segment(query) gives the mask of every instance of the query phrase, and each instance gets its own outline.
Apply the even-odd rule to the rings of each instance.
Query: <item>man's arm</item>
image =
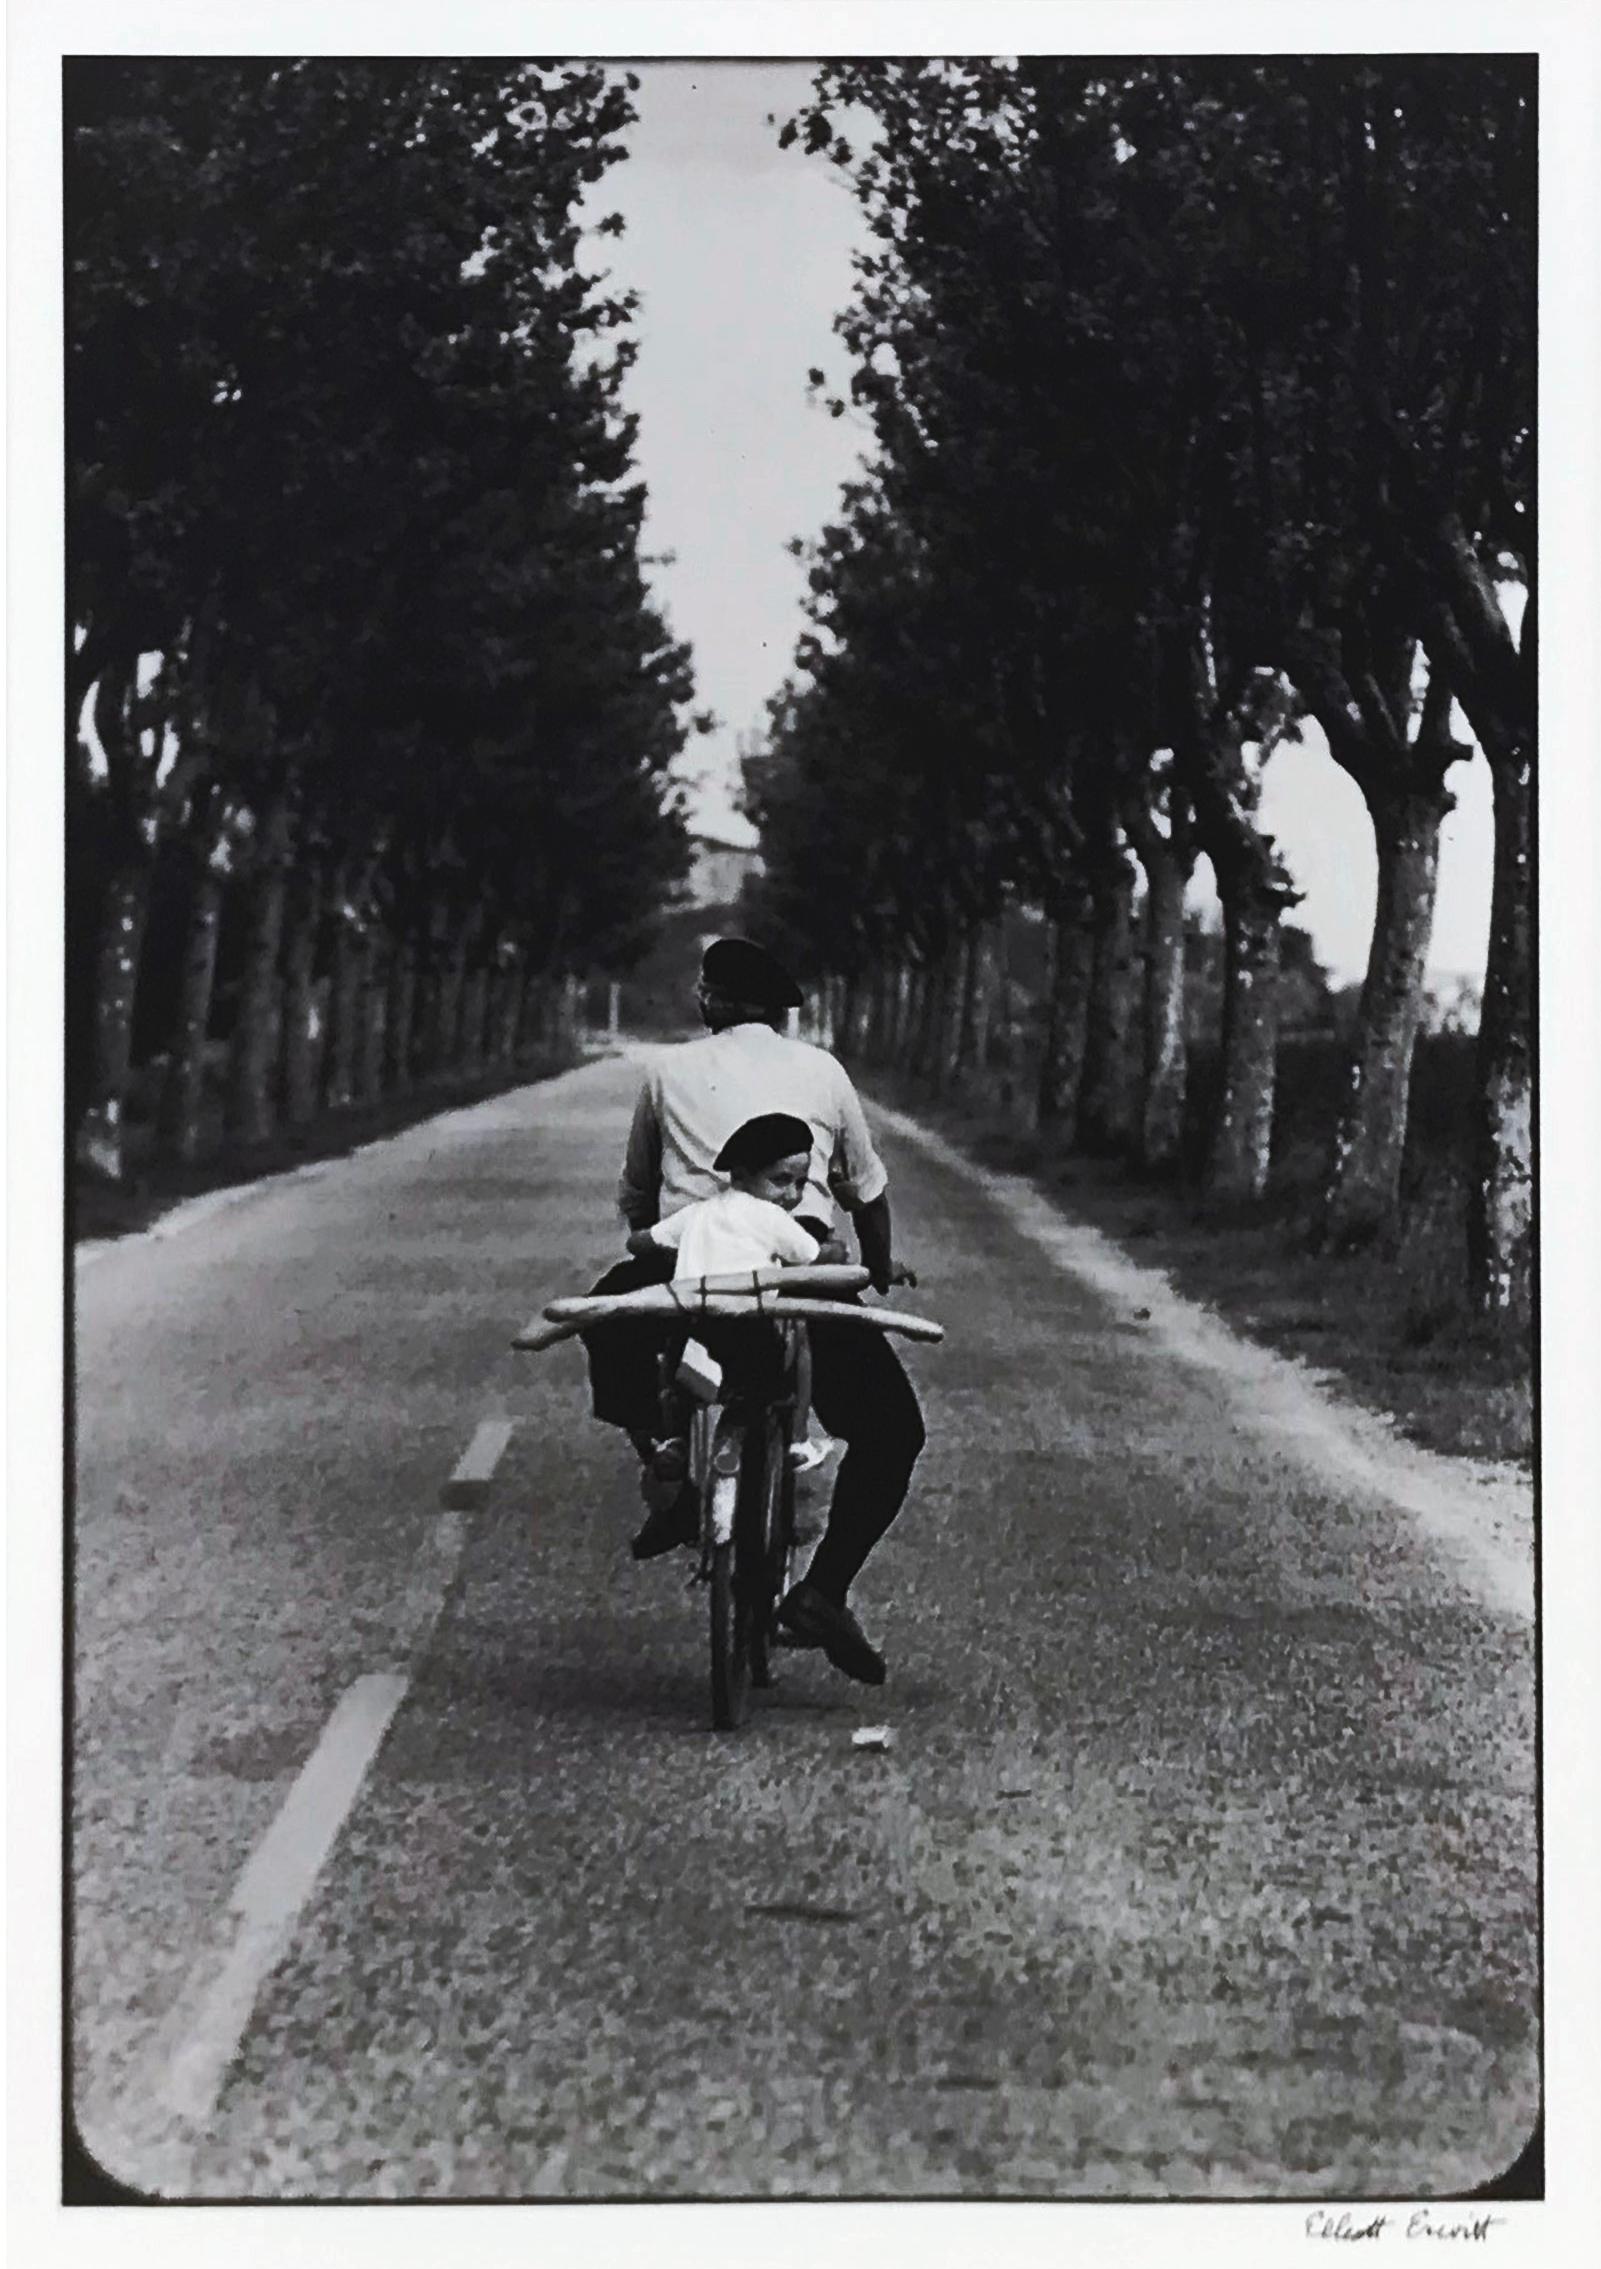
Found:
[[[853,1205],[849,1207],[857,1233],[863,1265],[867,1267],[873,1287],[881,1293],[887,1290],[894,1279],[893,1240],[888,1194],[882,1193],[863,1205]]]
[[[636,1231],[652,1226],[659,1218],[662,1150],[661,1132],[650,1079],[643,1083],[635,1108],[618,1189],[618,1205],[630,1229]]]
[[[855,1218],[885,1193],[888,1176],[873,1144],[859,1096],[844,1068],[831,1058],[827,1060],[833,1081],[832,1107],[835,1126],[834,1150],[829,1165],[829,1180],[835,1196]]]
[[[873,1287],[883,1293],[894,1281],[906,1281],[893,1260],[893,1235],[885,1169],[873,1145],[861,1102],[847,1073],[836,1064],[836,1109],[838,1130],[830,1180],[836,1196],[855,1224],[863,1266],[867,1267]]]

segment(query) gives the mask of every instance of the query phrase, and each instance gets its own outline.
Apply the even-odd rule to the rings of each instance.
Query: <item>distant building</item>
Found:
[[[757,845],[741,845],[704,833],[692,832],[690,838],[692,864],[686,892],[687,903],[697,907],[728,906],[738,902],[745,879],[761,871],[762,861]]]
[[[1459,974],[1441,975],[1427,996],[1423,1021],[1426,1030],[1472,1035],[1478,1033],[1482,1008],[1482,986],[1474,977]]]

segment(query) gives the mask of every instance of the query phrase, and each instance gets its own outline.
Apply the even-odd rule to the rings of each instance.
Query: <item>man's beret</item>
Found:
[[[706,987],[732,1001],[782,1010],[801,1005],[803,994],[789,973],[773,955],[753,942],[735,937],[722,937],[708,946],[702,958],[701,977]]]

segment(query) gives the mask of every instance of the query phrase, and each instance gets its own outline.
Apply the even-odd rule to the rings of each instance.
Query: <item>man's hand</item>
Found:
[[[863,1207],[852,1209],[860,1246],[862,1263],[868,1268],[871,1286],[882,1295],[895,1285],[916,1286],[916,1274],[893,1258],[893,1237],[888,1197],[882,1195]]]
[[[851,1209],[859,1243],[862,1263],[869,1270],[869,1279],[874,1289],[882,1293],[889,1288],[894,1267],[891,1221],[887,1196],[881,1195],[866,1205]]]

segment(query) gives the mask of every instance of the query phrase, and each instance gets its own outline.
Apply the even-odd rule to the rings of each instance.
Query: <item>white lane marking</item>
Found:
[[[428,1541],[415,1560],[397,1621],[395,1651],[398,1662],[415,1656],[434,1629],[460,1562],[468,1530],[459,1512],[447,1510],[434,1524]]]
[[[980,1167],[947,1140],[898,1111],[873,1102],[871,1112],[888,1130],[983,1190],[1021,1233],[1056,1266],[1122,1307],[1140,1306],[1150,1311],[1143,1333],[1178,1359],[1223,1380],[1241,1420],[1320,1477],[1363,1490],[1410,1516],[1449,1550],[1461,1574],[1486,1605],[1532,1618],[1534,1567],[1531,1483],[1521,1474],[1493,1463],[1426,1452],[1398,1437],[1378,1414],[1331,1400],[1315,1373],[1296,1360],[1241,1337],[1212,1312],[1175,1292],[1163,1273],[1134,1261],[1096,1228],[1067,1218],[1026,1178]]]
[[[468,1531],[459,1514],[447,1512],[435,1524],[414,1565],[397,1621],[393,1667],[362,1676],[344,1693],[260,1842],[246,1862],[210,1939],[194,1963],[145,2065],[152,2078],[128,2106],[130,2128],[180,2196],[185,2182],[182,2140],[210,2121],[264,1985],[279,1963],[412,1680],[406,1657],[416,1658],[432,1633],[458,1570]]]
[[[512,1437],[516,1421],[493,1417],[480,1422],[467,1449],[463,1454],[441,1492],[441,1504],[451,1509],[471,1509],[484,1502],[498,1464]]]
[[[157,2087],[157,2104],[168,2118],[200,2124],[210,2118],[241,2045],[262,1986],[276,1967],[410,1682],[405,1674],[383,1671],[359,1678],[340,1700],[272,1824],[242,1871],[226,1910],[222,1942],[210,1948],[191,1972],[170,2030],[178,2038]]]

